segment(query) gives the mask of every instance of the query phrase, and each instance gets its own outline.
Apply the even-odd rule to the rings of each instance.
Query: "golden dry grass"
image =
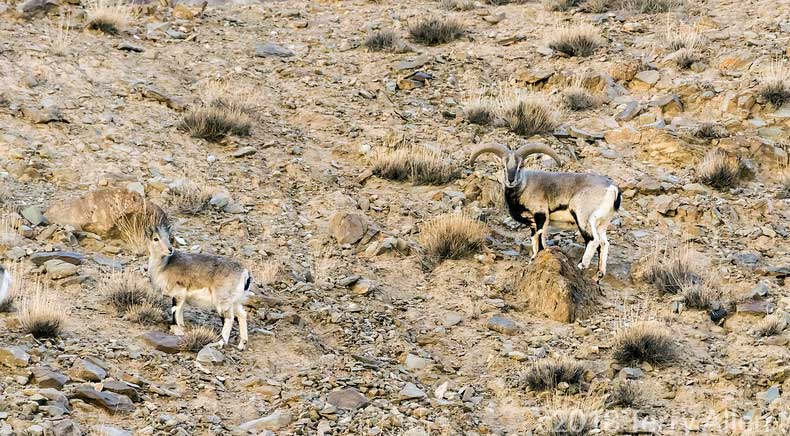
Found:
[[[561,100],[565,108],[572,111],[581,111],[596,107],[601,104],[601,98],[595,95],[591,90],[584,86],[584,80],[580,75],[570,80],[569,86],[562,90],[561,95]]]
[[[120,315],[125,315],[133,309],[140,309],[141,306],[148,304],[159,307],[160,312],[162,308],[161,299],[150,290],[150,286],[142,276],[131,271],[125,270],[112,270],[101,278],[98,286],[101,292],[105,294],[107,302],[114,307]]]
[[[481,250],[488,232],[487,227],[481,222],[463,214],[457,213],[438,216],[423,226],[420,233],[420,240],[426,256],[432,264],[447,259],[458,259],[466,257]]]
[[[369,51],[391,51],[396,49],[400,42],[397,34],[390,30],[380,30],[373,33],[367,37],[363,44]]]
[[[497,115],[498,121],[514,133],[527,138],[534,135],[552,133],[558,124],[558,115],[550,103],[544,98],[534,95],[524,94],[517,92],[505,94],[498,100]]]
[[[599,426],[603,400],[597,397],[588,396],[578,400],[573,400],[567,397],[554,396],[550,399],[545,412],[541,431],[537,434],[544,434],[548,436],[585,436],[596,433]]]
[[[252,128],[252,120],[248,115],[233,106],[226,106],[219,104],[207,106],[202,106],[192,110],[185,115],[180,125],[181,129],[189,133],[192,137],[204,139],[215,142],[221,140],[231,134],[239,136],[250,136]]]
[[[741,162],[737,157],[731,156],[721,148],[714,148],[707,152],[697,170],[699,181],[720,191],[725,191],[737,186],[740,178],[741,170]]]
[[[86,28],[90,30],[99,31],[106,34],[116,34],[125,31],[131,19],[131,9],[130,5],[120,0],[88,0],[86,7]]]
[[[496,105],[494,101],[488,98],[482,97],[478,97],[465,105],[463,110],[464,118],[469,122],[473,124],[484,125],[494,124],[496,121]]]
[[[461,37],[465,32],[464,26],[458,22],[452,19],[431,17],[423,20],[409,27],[409,33],[413,41],[430,46],[444,44],[455,40]]]
[[[613,357],[618,363],[625,365],[632,365],[646,362],[650,364],[668,364],[674,362],[678,357],[678,345],[668,332],[666,327],[655,322],[638,322],[630,326],[623,328],[616,333],[615,339],[612,347]]]
[[[611,385],[610,390],[606,399],[606,406],[611,407],[616,406],[633,408],[638,407],[644,403],[644,394],[640,385],[636,381],[622,380]]]
[[[778,312],[766,316],[758,325],[755,330],[756,335],[759,337],[768,337],[781,334],[788,326],[788,323],[786,313],[782,312]]]
[[[440,4],[442,8],[449,10],[456,11],[467,11],[472,10],[476,8],[476,2],[473,0],[441,0]]]
[[[704,281],[700,283],[683,283],[681,293],[685,306],[691,308],[701,310],[707,310],[716,306],[720,301],[721,297],[721,293],[710,283]]]
[[[765,73],[761,75],[760,84],[758,90],[758,97],[763,101],[775,108],[779,108],[790,101],[790,69],[785,61],[777,61],[772,63]]]
[[[63,12],[56,23],[48,18],[44,29],[45,35],[49,43],[51,52],[56,55],[61,56],[68,54],[71,49],[75,36],[71,29],[71,14],[67,12]]]
[[[181,349],[184,351],[198,352],[205,346],[218,341],[219,336],[212,328],[204,326],[195,326],[186,331],[184,335],[181,339]]]
[[[35,282],[26,287],[24,292],[26,295],[19,298],[18,318],[23,332],[33,335],[36,339],[49,338],[55,338],[61,335],[65,326],[66,316],[66,308],[62,301],[59,301],[52,296],[48,287],[39,282]]]
[[[171,207],[177,211],[186,214],[195,215],[203,211],[208,207],[215,189],[204,184],[191,181],[182,181],[181,183],[171,186],[166,193],[168,201]]]
[[[701,278],[693,269],[689,260],[688,247],[676,248],[672,248],[666,247],[664,256],[660,255],[660,251],[657,247],[650,260],[645,280],[662,293],[667,294],[677,294],[686,287],[697,284],[701,282]]]
[[[394,180],[410,180],[416,184],[440,185],[445,184],[457,178],[461,174],[458,166],[441,153],[420,145],[411,145],[409,146],[402,146],[392,151],[380,151],[374,154],[372,172],[379,177]]]
[[[566,11],[573,7],[578,6],[583,0],[543,0],[542,3],[545,9],[552,11]]]
[[[584,380],[585,367],[577,361],[562,357],[558,358],[547,358],[539,360],[534,363],[521,374],[517,382],[519,386],[528,387],[535,391],[545,391],[554,389],[561,383],[567,383],[570,385],[580,386]]]
[[[588,24],[576,25],[578,26],[567,27],[556,30],[550,36],[548,42],[549,47],[568,56],[577,57],[584,57],[592,55],[604,42],[597,27]]]
[[[0,246],[10,247],[17,244],[21,236],[17,232],[17,230],[21,224],[21,220],[18,214],[6,209],[0,209]]]

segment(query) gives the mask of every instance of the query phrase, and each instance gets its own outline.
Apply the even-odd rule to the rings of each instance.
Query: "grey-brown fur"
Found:
[[[169,231],[164,227],[159,227],[149,236],[149,275],[153,286],[165,295],[173,298],[176,323],[183,328],[183,305],[188,304],[200,307],[212,307],[225,318],[220,346],[228,342],[234,318],[238,317],[240,333],[239,349],[243,349],[248,339],[246,319],[246,312],[243,306],[250,282],[249,272],[237,262],[227,257],[207,254],[191,254],[174,250],[171,244]]]
[[[530,226],[532,231],[533,258],[541,249],[547,246],[547,235],[549,226],[567,227],[572,225],[578,228],[587,246],[583,257],[578,267],[587,268],[595,251],[599,252],[599,277],[605,275],[609,243],[605,232],[614,214],[619,208],[621,198],[619,189],[609,177],[594,174],[561,172],[555,173],[551,172],[527,170],[521,168],[525,156],[534,153],[545,153],[561,164],[559,156],[546,146],[528,144],[513,152],[502,145],[498,145],[480,147],[471,157],[472,163],[482,153],[493,153],[500,157],[504,164],[504,175],[505,197],[511,216],[516,220]]]
[[[10,272],[2,265],[0,265],[0,306],[7,301],[9,294],[10,286],[12,282],[12,278]]]

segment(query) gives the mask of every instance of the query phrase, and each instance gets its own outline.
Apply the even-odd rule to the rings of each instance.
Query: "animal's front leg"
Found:
[[[247,315],[245,310],[242,305],[237,305],[236,309],[239,325],[239,330],[240,338],[238,346],[238,350],[244,350],[248,339]]]
[[[224,345],[229,343],[229,339],[233,324],[234,320],[234,308],[230,307],[225,311],[224,316],[224,322],[221,334],[222,338],[217,344],[221,349]]]
[[[532,234],[531,238],[532,250],[532,254],[531,259],[535,259],[539,250],[540,240],[540,232],[537,230],[533,228],[534,229],[531,229]]]
[[[185,327],[183,311],[186,300],[185,291],[183,294],[173,297],[175,304],[173,308],[171,309],[173,313],[176,325],[180,327]]]

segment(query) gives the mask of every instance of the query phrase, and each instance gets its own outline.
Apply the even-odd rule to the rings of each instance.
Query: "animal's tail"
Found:
[[[614,202],[613,205],[615,211],[619,211],[620,206],[621,204],[622,196],[620,191],[619,188],[615,188],[617,189],[617,194]]]

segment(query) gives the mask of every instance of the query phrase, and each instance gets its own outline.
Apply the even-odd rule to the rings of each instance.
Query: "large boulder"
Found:
[[[79,198],[70,199],[54,205],[46,211],[45,216],[52,223],[72,226],[77,229],[94,233],[106,238],[117,238],[120,234],[118,224],[125,221],[132,221],[145,222],[154,225],[165,225],[169,222],[166,214],[159,206],[143,198],[140,194],[124,188],[112,187],[92,191]]]
[[[517,275],[515,286],[516,292],[524,307],[533,310],[542,316],[561,322],[574,322],[580,312],[581,307],[587,303],[591,303],[600,292],[596,283],[585,277],[575,264],[558,248],[553,247],[541,251],[532,262]]]
[[[330,218],[330,231],[339,244],[353,244],[361,240],[368,230],[368,224],[364,217],[357,214],[342,212],[337,212]]]

